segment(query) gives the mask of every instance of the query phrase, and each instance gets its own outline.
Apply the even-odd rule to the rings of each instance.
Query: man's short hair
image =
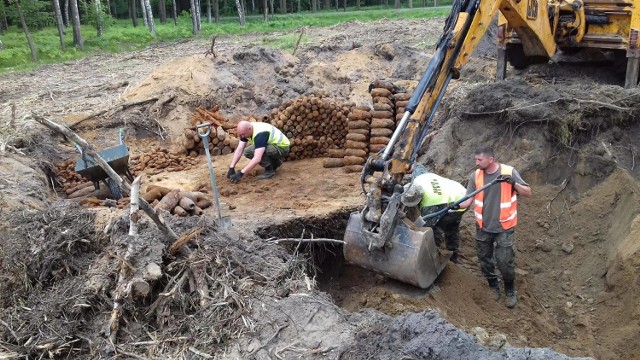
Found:
[[[494,152],[492,148],[488,146],[481,146],[477,148],[476,149],[474,154],[477,155],[483,154],[489,157],[495,157]]]

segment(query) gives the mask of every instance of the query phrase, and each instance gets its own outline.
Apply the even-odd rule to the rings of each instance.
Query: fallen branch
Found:
[[[135,101],[127,102],[113,106],[112,108],[103,110],[96,112],[76,121],[68,126],[70,129],[85,121],[104,114],[109,111],[113,110],[115,108],[120,111],[129,108],[129,107],[144,104],[153,101],[157,101],[158,99],[157,97],[153,97],[147,99]]]
[[[173,255],[185,244],[190,240],[194,238],[200,234],[202,232],[203,228],[201,227],[197,227],[190,230],[190,231],[183,235],[172,244],[169,249],[169,254]]]
[[[208,49],[205,53],[205,57],[208,55],[212,55],[214,59],[215,57],[216,59],[217,55],[214,51],[215,42],[217,37],[218,36],[213,36],[212,39],[211,46],[210,44],[210,49]]]
[[[212,356],[197,349],[193,347],[190,347],[187,349],[197,355],[206,359],[213,359],[213,356]]]
[[[345,241],[341,240],[324,238],[306,239],[290,238],[284,238],[280,239],[272,240],[273,243],[278,244],[281,242],[327,242],[334,243],[345,244]]]
[[[138,234],[138,226],[139,216],[137,212],[139,209],[139,194],[141,183],[141,176],[137,176],[132,185],[130,201],[130,225],[127,244],[127,249],[118,275],[112,312],[109,324],[109,338],[112,345],[115,345],[119,326],[119,322],[122,315],[122,301],[128,294],[130,287],[125,285],[125,280],[129,274],[129,270],[125,263],[128,263],[134,251],[137,244]]]
[[[33,118],[38,122],[45,126],[66,136],[80,146],[84,154],[93,158],[94,162],[104,170],[111,179],[115,181],[118,186],[128,194],[131,194],[131,186],[123,180],[95,150],[89,143],[67,127],[59,124],[34,113],[32,113]],[[148,202],[141,198],[139,200],[142,209],[153,221],[156,225],[172,242],[179,238],[165,223],[163,219],[153,210]]]
[[[590,100],[570,98],[557,98],[559,99],[534,104],[518,107],[516,106],[507,108],[500,110],[484,112],[463,112],[462,114],[469,116],[499,115],[511,111],[516,111],[538,106],[552,104],[560,102],[576,102],[580,103],[593,104],[598,106],[603,107],[622,112],[632,112],[634,109],[623,107],[617,106],[610,103],[607,103],[594,100]]]
[[[298,38],[294,49],[292,55],[296,55],[295,54],[297,50],[302,37],[304,33],[304,27],[302,27],[301,30],[300,34]]]

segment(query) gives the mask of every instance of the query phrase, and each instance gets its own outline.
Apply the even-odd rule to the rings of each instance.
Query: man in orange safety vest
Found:
[[[475,161],[477,169],[470,174],[466,193],[469,194],[497,178],[499,183],[480,192],[473,197],[460,204],[460,208],[469,208],[473,203],[473,209],[476,222],[476,248],[482,271],[494,293],[497,302],[501,296],[498,276],[495,272],[496,264],[501,274],[505,291],[507,307],[514,308],[517,302],[517,293],[515,289],[515,254],[513,246],[515,239],[515,228],[517,224],[517,203],[519,195],[528,198],[532,194],[530,186],[524,181],[518,171],[509,165],[497,163],[494,158],[494,151],[488,147],[481,147],[475,151]]]

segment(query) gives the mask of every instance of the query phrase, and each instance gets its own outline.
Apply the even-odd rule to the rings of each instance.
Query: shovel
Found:
[[[204,123],[196,126],[196,131],[203,142],[208,162],[209,171],[210,177],[218,218],[218,224],[224,229],[228,229],[231,225],[231,219],[227,216],[222,216],[220,204],[219,199],[219,195],[214,172],[213,165],[210,153],[208,143],[209,136],[211,132],[211,127],[210,123]],[[203,128],[205,132],[200,132]]]
[[[426,223],[426,219],[437,218],[437,220],[433,223],[438,223],[436,222],[442,217],[448,213],[450,210],[448,207],[441,210],[418,218],[415,223],[417,227],[423,227]],[[454,203],[454,205],[458,205],[470,198],[473,197],[480,192],[492,186],[497,183],[505,181],[501,174],[497,178],[491,181],[480,188],[469,194],[463,197]]]

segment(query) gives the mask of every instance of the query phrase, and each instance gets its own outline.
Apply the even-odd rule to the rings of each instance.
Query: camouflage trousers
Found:
[[[269,144],[266,149],[259,164],[262,168],[272,167],[276,164],[278,160],[281,161],[285,159],[289,155],[290,149],[289,147],[285,148]],[[243,153],[245,157],[249,159],[253,159],[255,151],[255,145],[250,145],[244,149]]]
[[[446,214],[440,218],[433,218],[427,219],[425,226],[428,226],[432,228],[434,233],[434,241],[439,248],[444,240],[444,242],[447,250],[457,253],[459,252],[459,236],[461,219],[464,212],[453,212]],[[421,215],[424,216],[437,212],[445,208],[447,205],[438,205],[434,206],[429,206],[421,209]]]
[[[515,252],[513,246],[515,239],[515,229],[511,229],[501,233],[488,233],[476,227],[476,248],[482,272],[491,287],[497,286],[499,281],[498,276],[495,271],[496,265],[501,274],[506,288],[512,288],[515,280]]]

